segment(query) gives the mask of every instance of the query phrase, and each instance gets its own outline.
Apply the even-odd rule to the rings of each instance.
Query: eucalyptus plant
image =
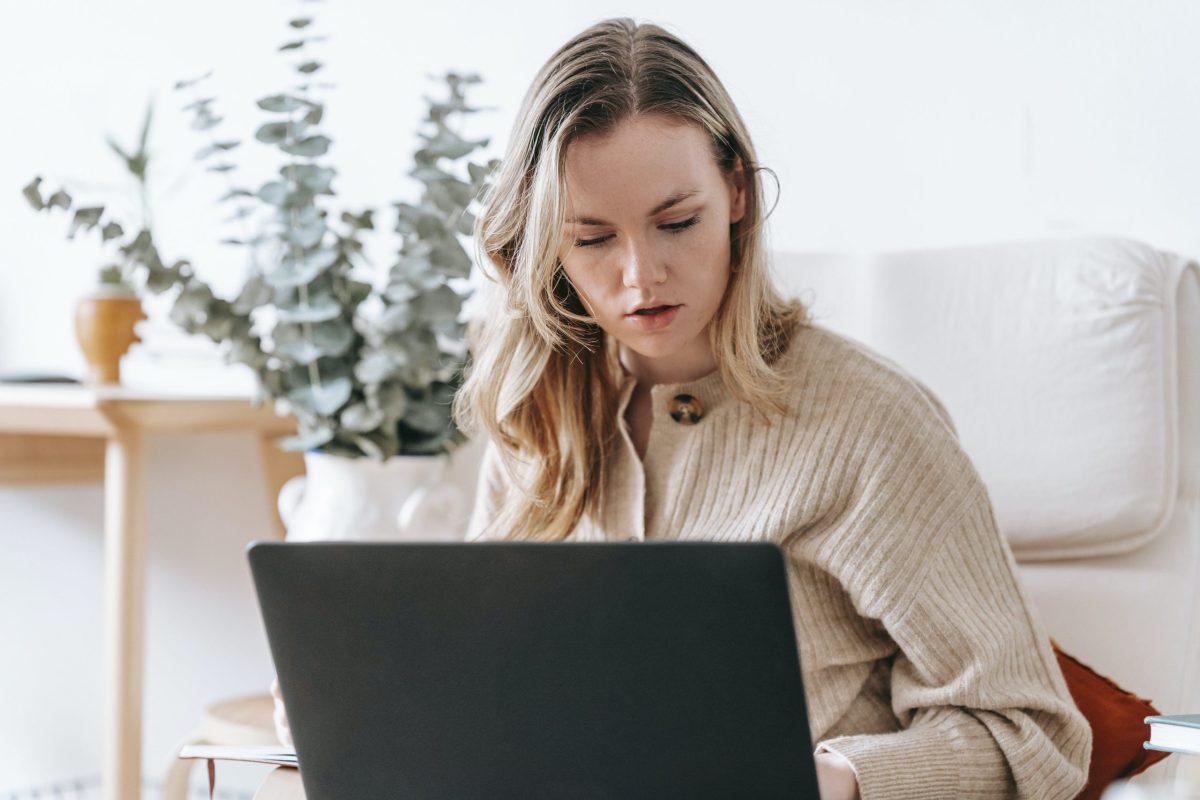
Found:
[[[150,214],[147,181],[150,159],[148,142],[153,114],[153,101],[147,105],[144,119],[139,134],[137,147],[127,152],[110,134],[105,137],[110,148],[121,160],[137,186],[142,226],[149,226]],[[71,195],[62,187],[43,200],[40,191],[41,179],[39,175],[21,191],[27,200],[36,210],[47,210],[55,208],[69,210],[73,202]],[[98,275],[98,284],[104,288],[132,294],[136,293],[135,286],[122,268],[122,263],[112,263],[100,268]],[[79,230],[97,227],[104,210],[103,206],[77,207],[67,234],[72,239]],[[99,228],[103,243],[118,238],[124,234],[126,228],[111,219]]]
[[[333,141],[319,128],[325,109],[312,90],[333,87],[312,82],[324,65],[308,54],[323,37],[311,35],[312,16],[289,19],[292,36],[278,50],[302,58],[294,67],[300,82],[288,91],[259,98],[257,106],[272,117],[255,129],[254,138],[285,156],[277,176],[254,188],[237,184],[232,153],[242,141],[217,135],[222,119],[214,110],[215,99],[199,92],[211,73],[175,83],[175,90],[189,92],[192,127],[208,138],[195,157],[208,171],[225,175],[229,186],[219,202],[235,207],[229,221],[241,224],[242,234],[221,241],[247,249],[251,266],[245,282],[234,299],[219,298],[183,258],[168,265],[158,251],[147,215],[132,235],[101,206],[75,207],[69,237],[79,230],[99,229],[103,243],[116,243],[121,274],[156,294],[176,289],[169,318],[189,333],[200,333],[223,345],[225,361],[247,364],[257,376],[256,406],[268,398],[297,416],[300,431],[280,444],[285,448],[383,460],[393,456],[449,452],[465,440],[451,417],[451,403],[469,359],[460,311],[471,289],[454,284],[470,275],[471,261],[457,236],[471,236],[474,220],[469,208],[499,160],[466,164],[466,179],[455,174],[454,164],[490,141],[465,139],[449,124],[455,117],[483,110],[466,104],[465,89],[480,80],[477,74],[444,73],[449,98],[428,101],[427,125],[409,175],[424,185],[419,203],[394,202],[399,249],[381,290],[360,274],[364,237],[375,231],[375,209],[343,210],[334,223],[327,207],[337,172],[326,160]],[[71,211],[72,199],[63,188],[43,199],[39,176],[22,190],[35,209]]]

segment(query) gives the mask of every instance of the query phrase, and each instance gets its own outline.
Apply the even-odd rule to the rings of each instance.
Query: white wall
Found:
[[[266,690],[273,672],[243,551],[250,539],[271,537],[269,506],[259,477],[257,444],[250,437],[232,433],[200,437],[162,436],[151,439],[147,452],[148,529],[144,752],[147,781],[158,781],[176,743],[198,724],[203,707],[213,700]],[[102,558],[102,487],[80,484],[45,487],[0,486],[0,584],[3,588],[0,636],[6,656],[0,666],[0,795],[71,778],[93,778],[101,772]],[[235,767],[233,771],[251,775],[250,788],[265,771]],[[222,765],[219,786],[237,788]]]
[[[104,256],[92,240],[65,242],[66,217],[34,215],[18,189],[39,172],[52,186],[67,180],[81,199],[102,199],[122,185],[120,168],[103,143],[104,132],[131,141],[150,93],[159,100],[153,148],[163,167],[156,221],[165,256],[190,258],[220,291],[233,292],[243,272],[239,251],[214,243],[237,230],[221,225],[223,179],[187,172],[191,155],[201,144],[170,84],[213,67],[212,89],[226,122],[218,131],[244,139],[241,161],[250,175],[263,175],[274,166],[268,149],[252,141],[257,98],[287,87],[288,74],[273,47],[286,40],[285,20],[299,9],[313,12],[330,40],[318,51],[336,88],[326,98],[339,210],[417,199],[408,171],[425,95],[438,89],[424,74],[449,69],[481,72],[485,82],[468,96],[475,105],[496,106],[467,125],[468,135],[493,137],[488,155],[500,155],[516,105],[538,66],[559,43],[594,20],[621,13],[664,24],[694,44],[724,79],[756,139],[760,161],[778,173],[782,191],[770,225],[773,247],[792,250],[893,249],[1080,232],[1124,234],[1188,254],[1200,254],[1200,68],[1200,3],[1154,0],[912,2],[746,2],[735,7],[679,2],[571,6],[548,2],[393,4],[344,1],[319,3],[46,2],[0,4],[0,114],[5,122],[0,174],[0,369],[81,370],[71,330],[71,309]],[[145,762],[152,775],[207,700],[264,688],[270,669],[241,549],[267,522],[252,441],[233,435],[157,441],[153,446]],[[0,665],[0,793],[99,771],[100,490],[97,485],[0,489],[1,638],[9,655]],[[385,222],[369,253],[383,268],[395,243]]]
[[[1200,71],[1196,51],[1200,5],[1186,0],[1096,0],[931,2],[745,2],[736,25],[716,6],[677,2],[638,3],[635,17],[664,23],[693,43],[721,75],[755,136],[761,162],[778,172],[782,190],[771,223],[772,243],[780,249],[873,249],[922,246],[1078,231],[1124,234],[1190,253],[1200,252]],[[486,81],[470,96],[476,104],[498,107],[470,121],[468,134],[493,137],[489,155],[500,155],[521,92],[550,50],[588,23],[632,10],[619,4],[592,4],[586,14],[552,3],[458,4],[388,4],[364,2],[167,4],[133,0],[8,4],[0,35],[6,150],[0,165],[0,369],[81,366],[70,333],[70,310],[102,257],[91,241],[65,242],[66,217],[33,215],[17,192],[33,175],[120,188],[123,175],[102,139],[107,131],[127,142],[134,137],[148,95],[160,104],[153,146],[163,163],[159,237],[167,257],[190,257],[213,282],[232,291],[241,277],[241,251],[214,243],[237,229],[219,224],[227,210],[210,201],[226,190],[223,178],[185,171],[202,138],[190,129],[171,82],[214,68],[211,87],[227,123],[218,131],[246,139],[264,117],[253,100],[287,86],[288,73],[273,47],[286,39],[284,19],[297,8],[312,9],[331,40],[319,46],[335,89],[330,93],[326,127],[335,142],[329,160],[339,168],[338,201],[352,209],[415,197],[408,171],[425,95],[438,87],[423,75],[450,68],[479,71]],[[250,140],[241,151],[250,175],[264,175],[274,164],[268,148]],[[383,267],[395,242],[384,232],[371,252]]]

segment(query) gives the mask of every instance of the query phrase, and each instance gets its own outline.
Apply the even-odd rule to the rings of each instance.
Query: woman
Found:
[[[803,304],[781,298],[770,282],[759,168],[746,127],[719,79],[689,46],[656,25],[612,18],[587,28],[553,54],[530,86],[476,226],[476,238],[494,282],[493,307],[472,335],[473,365],[454,403],[461,428],[488,437],[468,539],[603,541],[622,538],[776,542],[785,552],[822,798],[1073,798],[1086,782],[1092,732],[1073,701],[995,518],[986,488],[958,441],[952,420],[936,396],[891,361],[808,320]]]

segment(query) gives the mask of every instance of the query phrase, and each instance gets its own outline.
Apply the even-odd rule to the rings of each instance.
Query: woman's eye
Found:
[[[681,233],[686,229],[696,224],[700,221],[699,214],[681,222],[662,225],[660,228],[674,234]],[[575,245],[579,247],[588,247],[597,246],[602,244],[612,237],[610,235],[589,240],[576,240]]]

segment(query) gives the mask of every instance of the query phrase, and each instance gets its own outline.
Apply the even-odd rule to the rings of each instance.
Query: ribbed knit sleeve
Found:
[[[816,752],[832,751],[846,758],[856,771],[862,800],[933,800],[947,798],[1070,800],[1086,783],[1092,741],[1090,727],[1073,702],[1039,619],[1021,584],[1015,559],[998,528],[986,487],[961,446],[945,409],[922,385],[910,381],[893,387],[876,402],[863,405],[851,471],[857,471],[843,508],[811,534],[808,544],[822,568],[835,578],[863,617],[878,620],[896,647],[890,670],[891,707],[903,730],[837,736],[818,742]]]

